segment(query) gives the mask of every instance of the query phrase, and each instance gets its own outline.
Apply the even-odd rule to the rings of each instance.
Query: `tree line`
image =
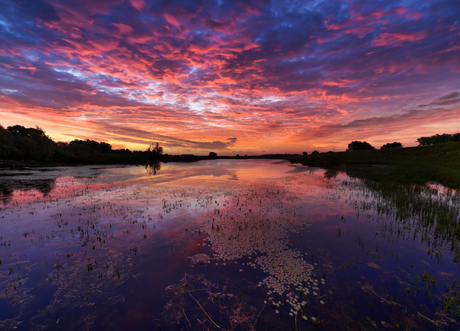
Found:
[[[70,142],[55,142],[45,134],[43,130],[37,126],[36,128],[26,128],[20,125],[9,126],[6,129],[0,125],[0,160],[15,160],[28,162],[33,161],[44,163],[65,163],[88,164],[109,164],[113,163],[126,164],[149,164],[157,162],[166,157],[165,161],[174,160],[174,157],[167,155],[163,156],[163,148],[158,143],[153,143],[144,151],[132,151],[128,149],[120,149],[114,150],[109,143],[101,142],[97,142],[93,140],[74,140]],[[454,134],[438,134],[428,137],[421,137],[417,139],[419,146],[427,146],[450,142],[460,142],[460,133]],[[352,141],[348,146],[347,151],[353,151],[375,149],[372,145],[365,141]],[[381,149],[400,148],[404,147],[400,142],[382,144]],[[211,159],[217,157],[216,153],[212,152],[208,154]],[[311,154],[316,154],[319,152],[315,151]],[[304,151],[302,155],[308,155]]]
[[[453,134],[440,134],[442,135],[437,134],[432,136],[426,137],[421,137],[416,140],[419,144],[419,146],[427,146],[451,142],[459,142],[460,140],[460,133],[457,133]]]
[[[358,141],[352,141],[352,142],[348,144],[347,151],[352,151],[365,150],[376,149],[372,145],[365,141],[364,142]],[[399,142],[394,142],[392,143],[387,143],[383,145],[382,145],[380,149],[401,148],[403,147],[401,143]]]
[[[453,134],[437,134],[427,137],[421,137],[416,140],[420,146],[429,146],[433,145],[446,143],[451,142],[460,142],[460,133]],[[372,145],[365,141],[364,142],[358,141],[352,141],[348,146],[347,151],[367,150],[372,149],[376,149]],[[381,146],[381,149],[396,148],[403,148],[402,144],[399,142],[395,142],[391,143],[387,143]]]
[[[114,150],[109,143],[92,141],[88,139],[84,140],[74,140],[70,142],[56,142],[46,135],[44,131],[39,127],[33,128],[26,128],[20,125],[9,126],[6,129],[0,125],[0,156],[1,160],[34,161],[44,163],[68,163],[91,164],[108,164],[112,163],[135,164],[149,164],[160,161],[164,149],[157,143],[153,143],[148,147],[146,151],[132,151],[128,149],[120,149]]]

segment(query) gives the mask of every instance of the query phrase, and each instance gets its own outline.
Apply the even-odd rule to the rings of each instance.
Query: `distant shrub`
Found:
[[[303,156],[308,155],[308,153],[304,151],[303,153],[302,151],[302,155],[305,155]]]
[[[365,140],[364,142],[358,141],[352,141],[348,146],[347,151],[353,151],[366,150],[375,149],[374,147],[367,142]]]
[[[402,148],[403,147],[401,143],[399,142],[394,142],[392,143],[387,143],[381,146],[381,149],[400,148]]]
[[[209,155],[211,157],[215,157],[218,155],[214,152],[210,152]]]

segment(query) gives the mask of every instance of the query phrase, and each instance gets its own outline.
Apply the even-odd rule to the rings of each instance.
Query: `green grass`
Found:
[[[460,188],[460,143],[447,143],[443,144],[430,146],[374,150],[355,151],[313,154],[305,156],[288,156],[282,157],[296,163],[300,163],[304,165],[324,167],[328,169],[335,168],[340,168],[346,171],[348,175],[365,179],[376,181],[390,181],[405,184],[409,184],[424,185],[428,182],[437,182],[449,188],[456,189]]]

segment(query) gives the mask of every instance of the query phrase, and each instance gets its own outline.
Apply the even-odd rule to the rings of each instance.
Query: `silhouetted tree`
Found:
[[[375,149],[374,147],[367,142],[365,140],[364,142],[358,141],[352,141],[348,146],[347,151],[353,151],[366,150]]]
[[[29,138],[35,141],[46,140],[51,140],[50,138],[46,136],[43,130],[37,126],[36,128],[26,128],[22,126],[18,125],[14,125],[16,126],[10,126],[6,129],[10,132],[15,136],[17,136]]]
[[[403,147],[401,143],[399,142],[394,142],[392,143],[387,143],[381,146],[381,149],[398,148],[402,148]]]
[[[10,157],[12,154],[17,153],[17,149],[15,147],[14,140],[14,136],[9,131],[5,129],[0,124],[0,157],[3,161],[4,160]]]
[[[217,157],[217,154],[214,152],[210,152],[209,155],[211,157]]]
[[[67,149],[69,147],[69,143],[67,142],[60,142],[60,141],[56,143],[58,148],[63,149]]]
[[[305,155],[303,156],[308,155],[308,153],[304,151],[303,153],[302,151],[302,155]]]
[[[110,153],[112,151],[112,147],[109,143],[101,142],[100,144],[99,142],[99,147],[101,152],[104,153]]]
[[[314,154],[318,154],[320,153],[316,150],[315,150],[311,153]]]
[[[56,146],[55,142],[47,136],[43,130],[37,126],[36,128],[26,128],[19,125],[10,126],[6,129],[14,136],[14,145],[18,151],[14,158],[19,159],[44,161],[49,162],[53,160],[54,153]]]
[[[160,146],[158,142],[154,143],[153,143],[148,147],[147,152],[149,161],[147,162],[155,162],[159,161],[163,153],[163,147]]]

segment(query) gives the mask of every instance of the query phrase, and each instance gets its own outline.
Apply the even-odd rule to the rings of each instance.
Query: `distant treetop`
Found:
[[[375,149],[374,147],[367,142],[365,140],[364,142],[358,141],[352,141],[348,146],[347,151],[355,151],[364,150]]]
[[[381,149],[398,148],[402,148],[403,147],[401,143],[399,142],[394,142],[392,143],[387,143],[381,146]]]

